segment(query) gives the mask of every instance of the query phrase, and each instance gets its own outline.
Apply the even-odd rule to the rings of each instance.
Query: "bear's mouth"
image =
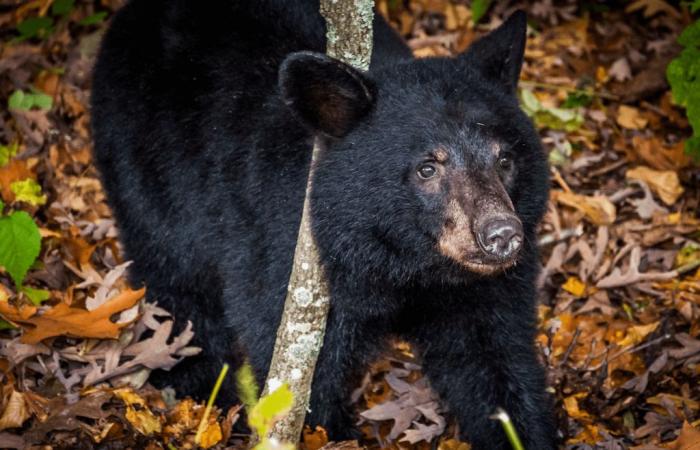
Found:
[[[479,258],[466,258],[464,259],[456,260],[457,263],[471,272],[477,273],[483,275],[493,275],[502,272],[515,265],[516,259],[499,262],[489,262]]]

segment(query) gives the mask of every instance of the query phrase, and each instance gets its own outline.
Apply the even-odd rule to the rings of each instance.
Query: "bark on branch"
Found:
[[[278,330],[271,364],[264,390],[264,394],[274,390],[283,383],[287,383],[294,396],[294,405],[286,418],[278,422],[270,435],[282,442],[298,442],[308,407],[315,364],[323,341],[329,305],[329,288],[320,264],[318,251],[311,230],[309,195],[312,183],[315,163],[321,150],[317,142],[313,148],[311,168],[308,179],[302,216],[284,310]],[[372,48],[373,0],[321,0],[320,10],[327,23],[327,54],[362,70],[368,70]]]

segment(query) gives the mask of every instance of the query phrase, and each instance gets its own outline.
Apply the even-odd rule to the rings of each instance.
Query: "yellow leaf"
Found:
[[[221,428],[218,422],[213,417],[208,424],[205,430],[201,435],[199,443],[199,446],[203,448],[209,448],[217,444],[221,441],[223,436]]]
[[[580,410],[578,403],[579,398],[584,398],[588,395],[585,393],[578,393],[565,398],[563,400],[564,406],[566,411],[569,416],[575,419],[587,421],[591,418],[590,414],[585,411]]]
[[[616,208],[605,196],[587,196],[576,194],[571,192],[557,191],[553,191],[552,196],[554,200],[567,206],[572,207],[582,212],[589,221],[596,225],[610,225],[615,221],[616,215]]]
[[[645,128],[648,122],[648,120],[640,115],[638,108],[630,107],[625,105],[621,105],[618,110],[616,120],[619,125],[625,128],[637,130]]]
[[[28,178],[24,180],[12,182],[10,187],[15,196],[15,200],[27,203],[34,206],[40,206],[46,203],[47,199],[46,195],[42,193],[41,187],[35,180]]]
[[[438,450],[471,450],[471,446],[469,443],[463,442],[453,438],[448,439],[442,439],[438,445]]]
[[[623,339],[618,342],[618,345],[623,346],[627,346],[636,345],[640,343],[649,334],[656,330],[659,324],[658,321],[647,325],[643,325],[633,326],[628,329]]]
[[[13,390],[6,405],[5,409],[0,417],[0,430],[5,430],[3,429],[21,427],[22,425],[30,416],[29,412],[28,412],[23,394],[17,391]]]
[[[154,415],[148,407],[145,400],[129,388],[114,389],[114,395],[123,401],[127,407],[125,417],[137,431],[146,436],[161,432],[162,426],[161,422],[158,417]],[[138,405],[138,409],[133,406]]]
[[[566,282],[562,285],[562,289],[568,292],[577,297],[583,297],[585,293],[587,288],[586,284],[576,277],[573,276],[568,278]]]
[[[148,436],[161,431],[161,421],[147,408],[145,408],[138,410],[131,406],[127,406],[125,417],[137,431],[144,435]]]
[[[679,178],[676,172],[671,170],[663,171],[658,171],[645,166],[639,166],[626,171],[626,178],[631,179],[640,180],[648,184],[651,190],[655,192],[663,202],[669,205],[673,205],[682,194],[684,190],[680,183]]]

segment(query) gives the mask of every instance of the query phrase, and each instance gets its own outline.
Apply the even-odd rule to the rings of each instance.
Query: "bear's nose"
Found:
[[[522,244],[523,237],[522,226],[520,222],[517,218],[499,218],[486,221],[479,231],[477,240],[484,253],[490,257],[503,261],[511,258],[516,255]]]

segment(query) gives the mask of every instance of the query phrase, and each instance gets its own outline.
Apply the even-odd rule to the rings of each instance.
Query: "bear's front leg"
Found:
[[[535,322],[534,317],[534,299],[512,298],[505,289],[490,293],[482,288],[468,289],[478,293],[430,303],[437,307],[421,311],[414,321],[416,325],[406,332],[406,337],[414,343],[422,354],[424,372],[452,415],[457,418],[461,433],[474,450],[507,450],[511,448],[499,422],[490,418],[499,406],[508,412],[527,450],[552,450],[556,448],[553,415],[545,388],[544,370],[538,362],[534,345]]]
[[[368,321],[366,317],[362,317],[332,306],[329,314],[324,342],[317,363],[313,380],[309,414],[306,421],[312,426],[320,425],[325,428],[331,440],[357,439],[361,436],[355,424],[358,419],[354,415],[350,397],[352,392],[360,386],[360,382],[366,371],[369,364],[378,354],[386,340],[386,329],[383,325],[384,320]]]

